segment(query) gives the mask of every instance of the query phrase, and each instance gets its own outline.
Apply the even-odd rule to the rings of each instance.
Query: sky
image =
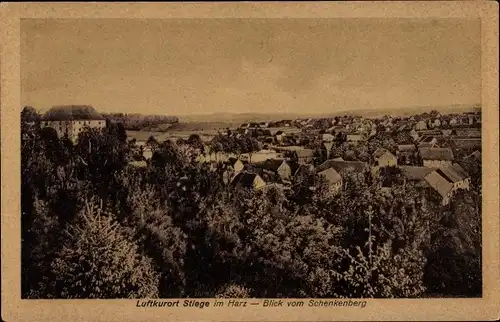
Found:
[[[45,110],[55,105],[79,104],[92,105],[100,112],[113,112],[178,115],[222,113],[328,113],[340,110],[414,107],[480,103],[481,74],[480,67],[480,20],[452,19],[396,19],[380,18],[281,19],[29,19],[21,21],[21,90],[22,104]]]

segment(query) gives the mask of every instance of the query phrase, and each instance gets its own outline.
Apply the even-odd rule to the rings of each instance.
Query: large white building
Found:
[[[41,127],[52,127],[60,138],[66,136],[75,143],[79,135],[85,127],[100,129],[105,128],[106,122],[104,118],[91,106],[81,106],[72,105],[68,106],[57,106],[50,109],[43,117],[41,121]]]

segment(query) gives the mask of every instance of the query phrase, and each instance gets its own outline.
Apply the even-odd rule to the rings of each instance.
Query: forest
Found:
[[[139,168],[128,165],[132,148],[122,128],[111,123],[102,131],[86,128],[75,143],[60,137],[50,128],[41,129],[23,113],[21,125],[21,159],[22,297],[30,299],[65,298],[157,298],[200,297],[243,298],[247,297],[348,298],[480,297],[482,293],[481,256],[481,164],[471,159],[461,165],[472,175],[473,188],[454,197],[449,205],[441,206],[420,193],[409,184],[394,183],[389,189],[380,189],[380,177],[373,177],[369,173],[343,172],[344,184],[339,195],[330,195],[324,181],[310,175],[294,176],[292,189],[284,190],[271,185],[262,190],[248,190],[224,184],[220,170],[211,170],[208,165],[196,162],[186,150],[198,153],[199,143],[194,140],[157,142],[153,147],[153,157],[147,167]]]
[[[116,122],[121,123],[126,130],[134,130],[141,131],[139,130],[163,131],[167,130],[171,125],[179,122],[178,118],[174,116],[154,115],[129,114],[119,113],[109,113],[102,115],[107,119]]]

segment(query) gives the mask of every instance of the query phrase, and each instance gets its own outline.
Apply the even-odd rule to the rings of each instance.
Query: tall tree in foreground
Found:
[[[80,213],[76,223],[66,231],[67,239],[65,244],[52,264],[52,271],[56,277],[54,293],[55,298],[131,298],[158,297],[158,275],[152,268],[150,259],[139,254],[137,245],[127,238],[120,225],[113,221],[112,217],[104,213],[100,207],[96,207],[94,202],[89,202]]]

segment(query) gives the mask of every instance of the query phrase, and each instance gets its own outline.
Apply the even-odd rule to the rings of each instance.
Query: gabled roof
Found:
[[[311,164],[300,164],[300,165],[294,162],[295,163],[289,163],[290,167],[291,165],[293,175],[295,176],[296,175],[300,172],[308,172],[312,174],[313,174],[315,170],[313,165]]]
[[[350,140],[356,141],[359,140],[363,140],[364,136],[362,134],[356,133],[350,133],[352,134],[347,134],[347,139]]]
[[[379,158],[383,155],[387,153],[390,153],[387,149],[383,148],[377,148],[377,149],[373,154],[374,159],[378,159]]]
[[[434,171],[436,169],[432,168],[415,166],[400,166],[401,173],[409,180],[424,180],[425,176]]]
[[[296,153],[298,158],[310,158],[314,156],[314,150],[310,149],[302,149],[298,150],[295,150]]]
[[[427,148],[421,147],[420,149],[419,147],[419,152],[423,160],[442,160],[453,161],[454,158],[452,150],[448,148]]]
[[[453,164],[452,166],[443,166],[436,170],[439,174],[451,183],[455,183],[464,180],[470,176],[457,164]]]
[[[285,162],[286,164],[286,161],[281,159],[267,159],[265,161],[253,164],[254,167],[259,168],[260,168],[274,172],[278,172],[277,171],[281,165]]]
[[[419,144],[419,148],[431,148],[436,147],[436,144],[428,142],[420,142]]]
[[[338,172],[334,169],[333,168],[329,168],[327,169],[322,171],[317,174],[325,177],[328,182],[334,184],[339,182],[343,179],[342,178]]]
[[[334,168],[337,172],[341,172],[348,169],[351,169],[357,172],[362,172],[368,167],[367,163],[362,162],[358,161],[342,161],[326,160],[325,162],[318,166],[316,170],[319,172],[323,171],[329,168]]]
[[[451,190],[453,186],[452,183],[449,182],[437,172],[435,171],[434,171],[430,173],[425,177],[425,181],[436,191],[443,197],[449,196],[448,195]]]
[[[432,136],[427,136],[423,138],[419,141],[422,142],[429,143],[433,141],[435,138]]]
[[[403,152],[412,152],[416,151],[416,149],[415,145],[411,144],[406,144],[408,145],[398,145],[398,151]]]
[[[235,157],[229,157],[227,162],[225,163],[228,163],[232,165],[233,165],[237,162],[239,161],[244,164],[248,164],[248,161],[239,159]]]
[[[239,173],[232,179],[231,184],[236,185],[240,185],[244,187],[252,187],[254,182],[255,178],[258,177],[258,174],[246,171],[243,171]]]

